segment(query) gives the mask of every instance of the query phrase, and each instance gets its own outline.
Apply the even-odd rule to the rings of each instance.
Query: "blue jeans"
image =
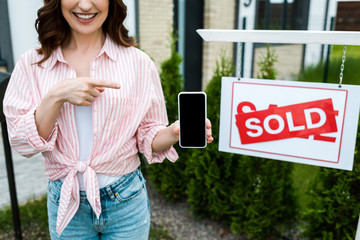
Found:
[[[49,180],[47,204],[48,210],[49,228],[51,239],[74,239],[79,240],[83,239],[90,240],[94,239],[109,240],[130,239],[143,240],[148,239],[150,227],[150,215],[149,202],[144,179],[139,168],[133,172],[123,176],[116,182],[106,187],[100,189],[100,195],[102,211],[99,219],[97,219],[86,197],[86,193],[80,190],[80,204],[79,209],[60,236],[56,232],[56,222],[58,209],[59,205],[62,182],[59,180],[53,182]]]

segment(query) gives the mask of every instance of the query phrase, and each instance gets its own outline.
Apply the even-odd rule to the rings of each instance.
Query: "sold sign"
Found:
[[[347,170],[352,170],[360,106],[360,87],[352,85],[342,85],[321,83],[275,80],[267,80],[242,78],[239,82],[238,78],[223,77],[221,88],[219,151],[279,160]]]
[[[279,107],[270,105],[269,109],[257,111],[255,105],[250,102],[241,102],[237,108],[236,123],[240,136],[242,144],[258,143],[263,142],[285,139],[297,137],[305,137],[311,135],[316,135],[326,133],[338,132],[335,116],[336,116],[338,112],[334,111],[332,99],[324,99],[322,100],[313,101]],[[251,109],[251,112],[244,113],[246,107]]]

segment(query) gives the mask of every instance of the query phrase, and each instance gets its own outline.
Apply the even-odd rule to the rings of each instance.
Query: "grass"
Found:
[[[345,64],[344,63],[343,84],[360,85],[360,70],[359,66],[360,58],[360,47],[356,46],[348,46],[347,48]],[[339,79],[340,69],[342,61],[343,51],[343,46],[336,45],[332,47],[331,54],[328,71],[328,76],[327,83],[339,83]],[[315,82],[323,82],[324,68],[324,64],[323,62],[316,65],[306,67],[306,69],[295,79],[300,81]]]
[[[156,226],[152,224],[150,230],[149,240],[174,240],[173,238],[168,235],[167,231],[160,226]]]
[[[30,240],[34,239],[50,239],[48,231],[47,217],[46,196],[39,198],[29,201],[24,205],[19,206],[19,210],[21,215],[20,219],[22,227],[22,231],[23,237]],[[0,210],[0,239],[13,239],[14,237],[11,208],[9,207]]]
[[[46,196],[45,196],[29,201],[26,204],[19,206],[23,238],[25,239],[32,240],[50,239],[48,231],[48,224],[46,200]],[[7,207],[0,210],[0,240],[4,239],[5,240],[14,239],[14,234],[13,229],[11,207]],[[149,240],[173,240],[164,229],[160,226],[156,226],[152,224],[151,227]]]
[[[360,59],[360,46],[347,46],[346,57],[358,59]],[[333,59],[337,58],[342,57],[343,53],[344,46],[342,45],[335,45],[333,46],[332,47],[331,58]]]

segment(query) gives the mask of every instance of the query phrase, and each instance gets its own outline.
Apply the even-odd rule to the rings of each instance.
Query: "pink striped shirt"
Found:
[[[91,62],[90,77],[103,80],[109,80],[121,84],[121,89],[105,89],[92,105],[93,125],[93,147],[86,162],[78,161],[79,153],[78,137],[76,129],[74,104],[65,103],[49,138],[45,140],[39,136],[35,122],[34,113],[49,89],[62,80],[76,77],[76,71],[65,61],[60,46],[41,67],[34,63],[43,58],[34,50],[28,50],[19,60],[12,74],[4,99],[4,111],[7,121],[11,146],[23,156],[30,157],[40,152],[44,155],[45,174],[51,182],[65,177],[61,191],[60,204],[57,219],[57,233],[61,233],[75,214],[79,206],[79,184],[76,176],[78,172],[83,172],[86,193],[88,200],[97,216],[101,214],[101,206],[99,196],[99,188],[96,173],[105,174],[111,176],[121,176],[136,170],[140,164],[138,152],[142,153],[149,163],[161,162],[166,158],[173,162],[179,157],[173,147],[162,152],[152,152],[151,144],[157,132],[168,124],[164,98],[158,73],[154,64],[146,54],[136,48],[119,46],[107,36],[104,46],[96,58]]]

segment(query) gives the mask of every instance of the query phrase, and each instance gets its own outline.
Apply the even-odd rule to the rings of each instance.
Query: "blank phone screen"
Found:
[[[206,128],[205,124],[206,120],[206,95],[203,93],[179,93],[179,108],[180,130],[180,146],[183,147],[201,148],[206,146]]]

